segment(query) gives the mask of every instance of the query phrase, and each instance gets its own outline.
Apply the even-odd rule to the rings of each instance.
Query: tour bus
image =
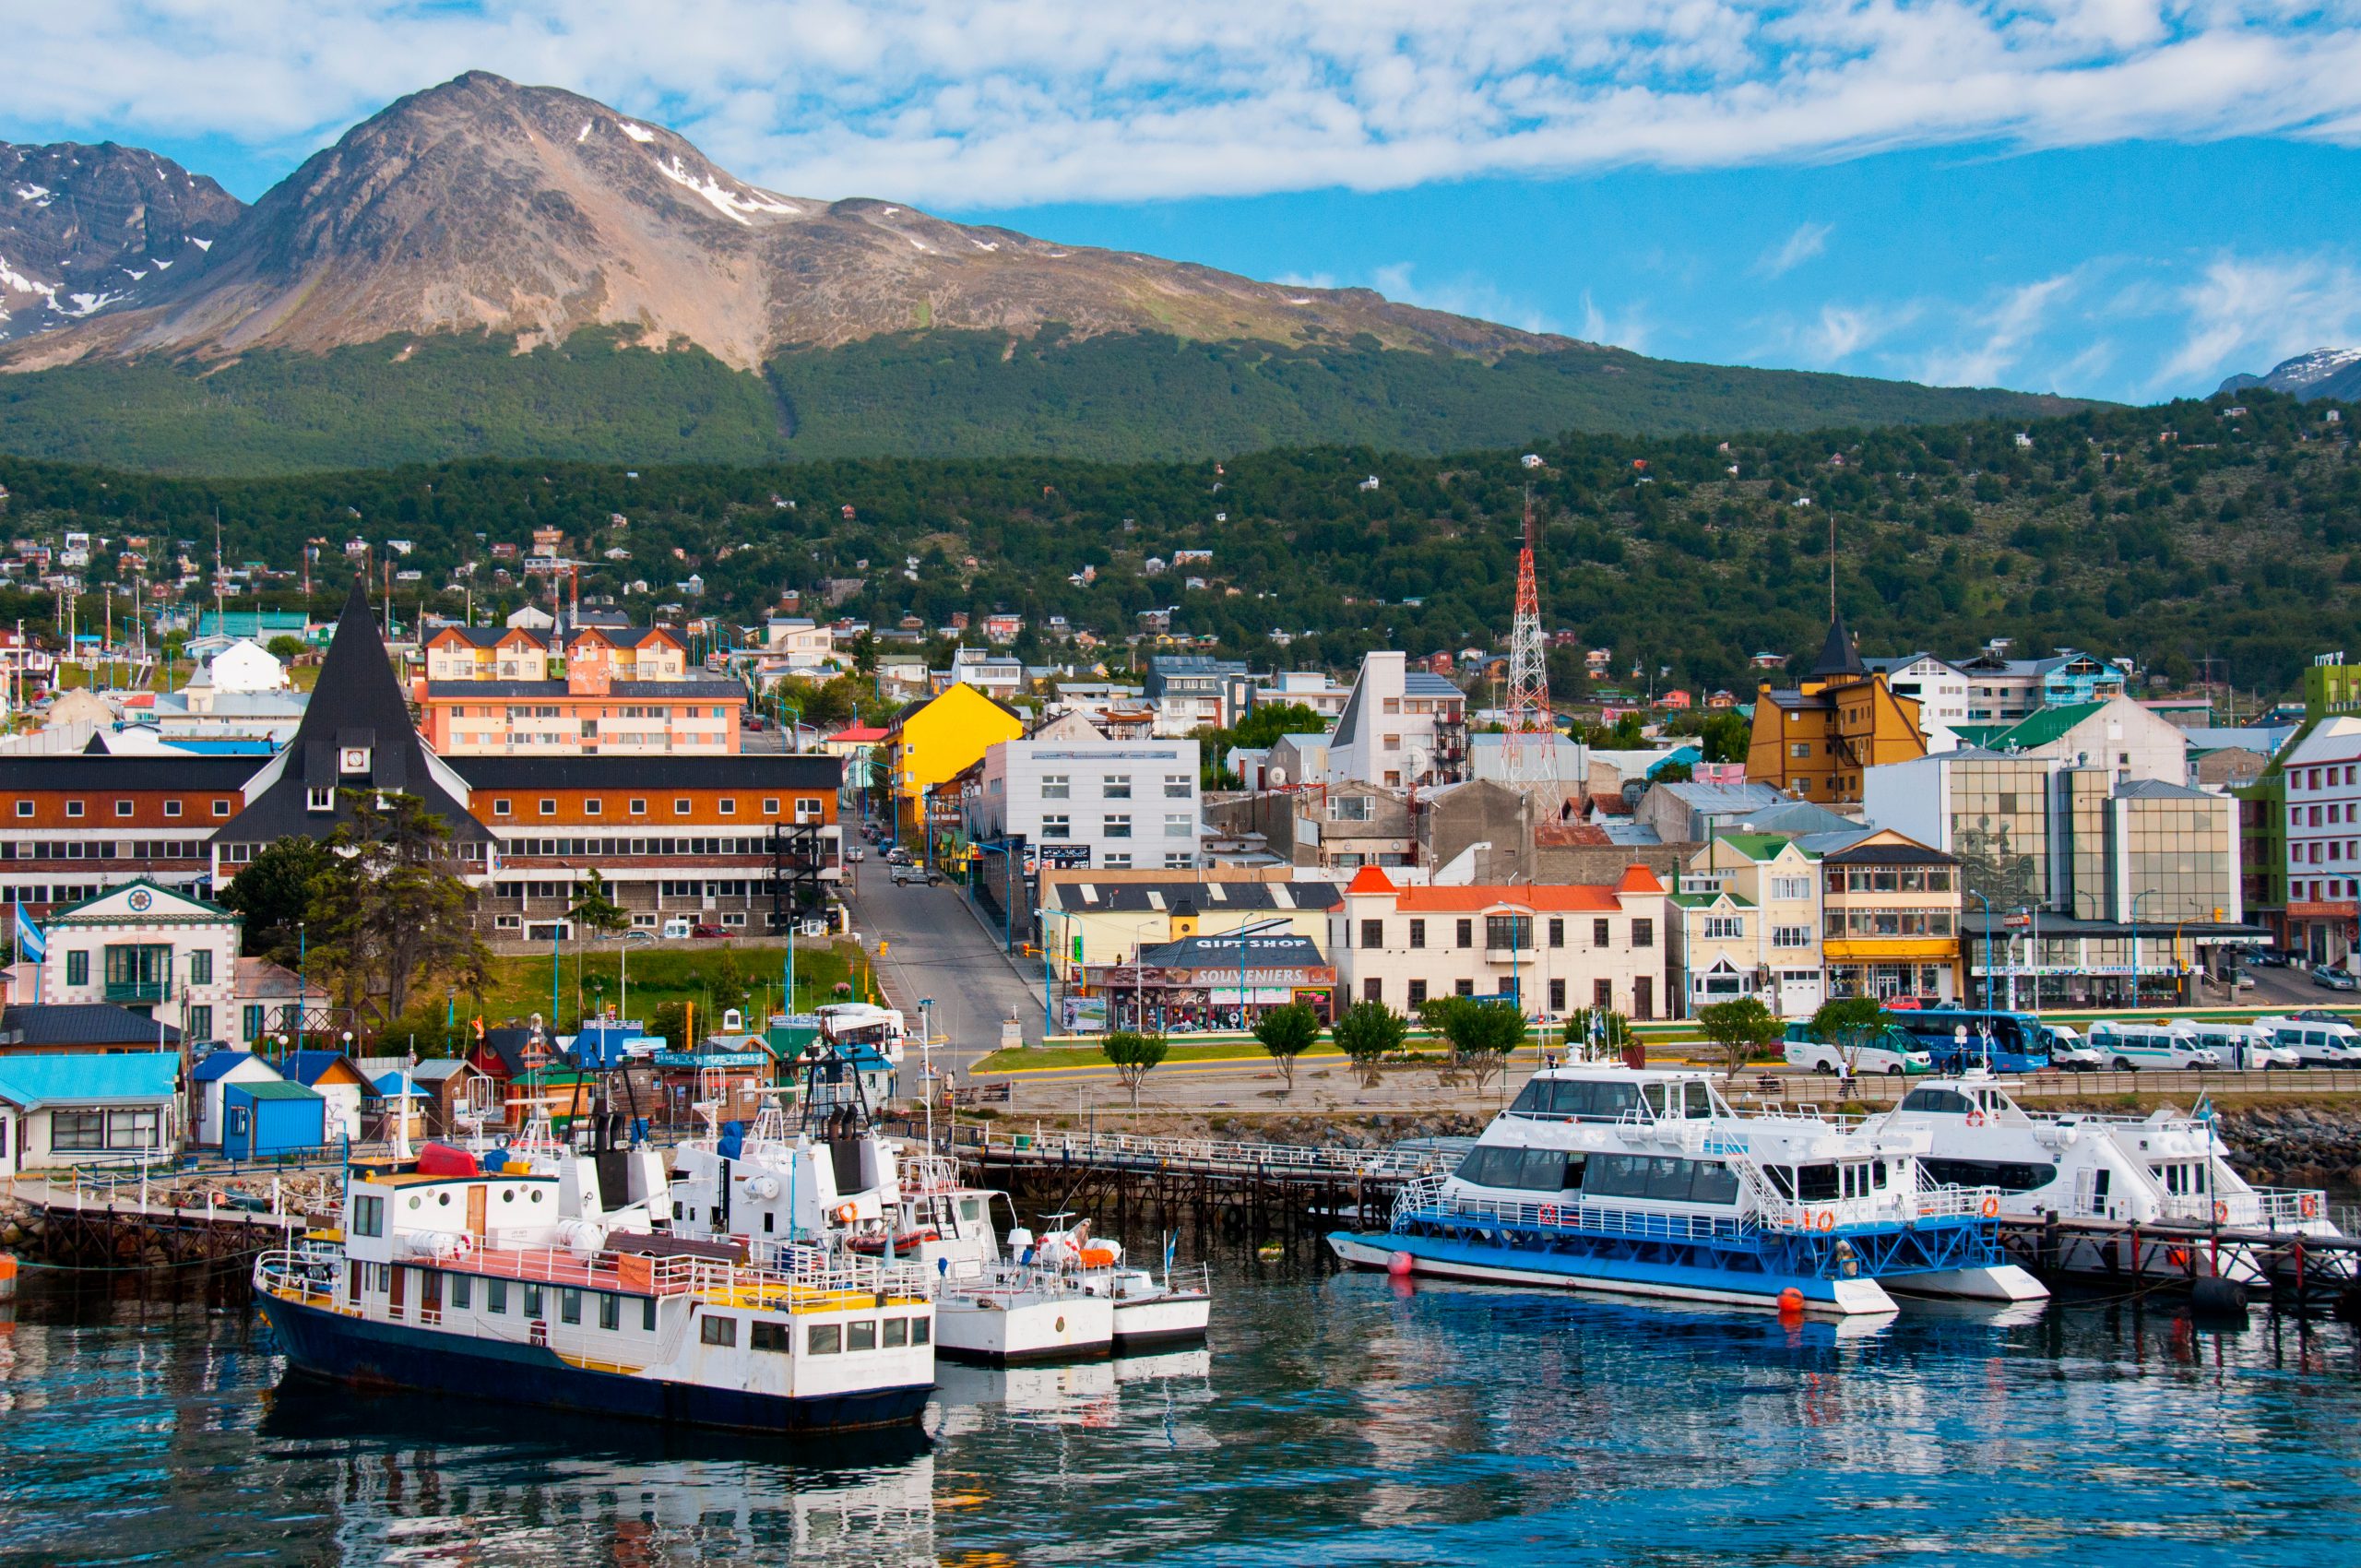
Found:
[[[2361,1066],[2361,1035],[2347,1024],[2270,1016],[2255,1019],[2255,1028],[2269,1032],[2278,1045],[2295,1051],[2304,1067],[2342,1067]]]
[[[2214,1051],[2224,1068],[2250,1071],[2298,1067],[2303,1064],[2299,1051],[2276,1042],[2268,1032],[2247,1023],[2176,1019],[2172,1027],[2191,1038],[2199,1047]]]
[[[1977,1066],[1998,1073],[2018,1074],[2040,1071],[2048,1066],[2046,1027],[2030,1014],[1954,1007],[1926,1007],[1886,1014],[1891,1022],[1911,1034],[1930,1055],[1936,1072],[1955,1073]]]
[[[2147,1067],[2169,1070],[2202,1070],[2225,1065],[2219,1051],[2200,1043],[2193,1029],[2184,1024],[2142,1023],[2108,1020],[2093,1024],[2088,1041],[2112,1069],[2134,1072]]]
[[[1933,1061],[1914,1037],[1900,1028],[1886,1027],[1872,1039],[1850,1050],[1844,1047],[1819,1039],[1807,1023],[1794,1023],[1786,1027],[1783,1055],[1788,1065],[1821,1073],[1899,1076],[1931,1073]]]

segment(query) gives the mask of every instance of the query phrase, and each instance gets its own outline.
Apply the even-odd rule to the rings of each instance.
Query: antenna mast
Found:
[[[1557,733],[1548,698],[1545,644],[1540,624],[1535,555],[1535,528],[1531,487],[1525,490],[1522,544],[1511,639],[1506,731],[1502,740],[1505,779],[1512,788],[1557,783]]]

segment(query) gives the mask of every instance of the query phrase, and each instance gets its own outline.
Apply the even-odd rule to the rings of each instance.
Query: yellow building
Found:
[[[1024,737],[1025,724],[1017,713],[963,682],[932,697],[908,706],[896,714],[877,751],[885,763],[884,781],[894,799],[897,837],[906,842],[921,838],[932,791],[981,760],[991,744]],[[948,799],[932,804],[936,814],[956,818],[958,801]]]
[[[1717,835],[1691,858],[1680,876],[1672,930],[1686,1016],[1706,1004],[1752,995],[1783,1018],[1809,1017],[1824,1001],[1820,856],[1789,836],[1739,832]]]
[[[1833,622],[1821,656],[1809,673],[1792,689],[1759,688],[1747,765],[1748,782],[1769,784],[1797,797],[1826,804],[1860,802],[1865,768],[1912,760],[1927,754],[1918,701],[1893,694],[1883,674],[1866,671],[1841,615]]]
[[[1892,830],[1874,830],[1821,855],[1823,948],[1829,997],[1916,998],[1927,1004],[1955,1002],[1961,995],[1959,916],[1963,900],[1957,860]]]

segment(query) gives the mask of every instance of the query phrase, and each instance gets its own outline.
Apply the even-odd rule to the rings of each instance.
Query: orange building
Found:
[[[1832,624],[1822,653],[1810,672],[1791,689],[1759,686],[1747,763],[1747,782],[1769,784],[1791,795],[1826,804],[1859,802],[1866,767],[1916,759],[1927,754],[1918,701],[1893,694],[1883,673],[1867,671],[1840,613]]]

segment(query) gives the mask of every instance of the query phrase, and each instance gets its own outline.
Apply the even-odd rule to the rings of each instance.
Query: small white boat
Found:
[[[1009,1241],[1022,1260],[1054,1271],[1113,1303],[1114,1345],[1119,1352],[1202,1341],[1209,1327],[1211,1306],[1210,1273],[1204,1265],[1176,1274],[1169,1245],[1162,1277],[1126,1263],[1121,1243],[1091,1236],[1088,1219],[1075,1226],[1045,1231],[1036,1240],[1013,1230]]]

